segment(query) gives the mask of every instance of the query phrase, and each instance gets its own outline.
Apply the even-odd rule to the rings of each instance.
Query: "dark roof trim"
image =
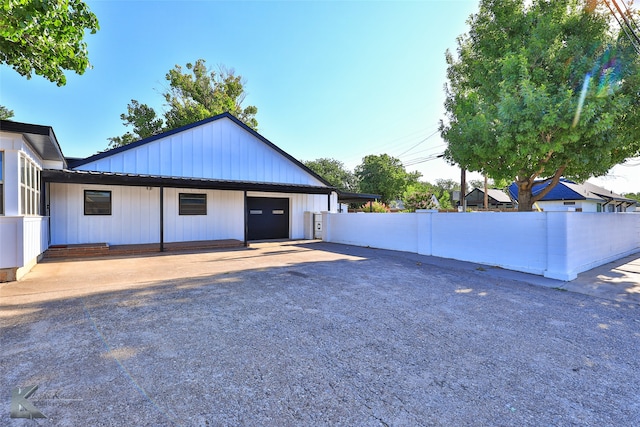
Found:
[[[378,200],[382,197],[377,194],[356,193],[350,192],[346,192],[338,190],[338,201],[344,203],[365,203],[365,202]]]
[[[135,148],[140,146],[181,132],[212,122],[225,118],[229,119],[239,126],[282,155],[310,174],[321,182],[330,187],[334,187],[330,183],[300,162],[241,121],[237,118],[228,112],[220,114],[174,129],[122,146],[106,151],[99,153],[73,163],[74,168],[115,154]]]
[[[0,120],[0,131],[18,133],[22,134],[32,147],[43,160],[60,160],[67,164],[54,131],[52,127],[48,126],[16,122],[9,120]],[[50,144],[50,149],[45,146],[47,139]]]
[[[128,174],[118,173],[47,169],[42,171],[42,177],[45,182],[108,185],[163,187],[177,188],[230,190],[235,191],[256,191],[307,194],[330,194],[336,189],[327,187],[291,184],[268,183],[244,181],[230,181],[210,179],[174,177]]]

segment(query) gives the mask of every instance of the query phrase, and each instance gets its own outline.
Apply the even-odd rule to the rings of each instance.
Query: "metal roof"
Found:
[[[629,199],[598,186],[587,182],[581,184],[562,178],[559,183],[548,192],[540,201],[555,201],[578,200],[593,200],[599,202],[606,202],[611,200],[629,203],[635,203],[636,201]],[[541,182],[533,186],[533,195],[537,194],[550,184],[547,182]],[[510,185],[508,189],[513,198],[517,200],[518,196],[518,188],[515,182]]]
[[[0,120],[0,131],[18,133],[22,134],[29,144],[43,160],[65,161],[63,154],[52,127],[48,126],[39,125],[16,122],[8,120]]]
[[[309,194],[329,194],[337,189],[333,187],[316,186],[297,184],[290,184],[224,180],[184,177],[160,176],[122,173],[88,171],[44,169],[42,173],[42,177],[45,182],[114,185],[141,186],[157,187],[207,189],[246,191],[254,191]]]

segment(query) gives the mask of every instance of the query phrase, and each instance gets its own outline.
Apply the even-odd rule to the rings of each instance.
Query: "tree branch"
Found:
[[[545,187],[537,194],[532,196],[532,203],[537,202],[550,192],[558,183],[564,172],[567,166],[566,164],[558,168],[554,174],[553,177],[545,179],[542,183],[545,183],[551,181],[551,183]]]

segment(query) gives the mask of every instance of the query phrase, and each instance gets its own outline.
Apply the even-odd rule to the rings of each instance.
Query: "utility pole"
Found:
[[[488,179],[486,173],[484,176],[484,209],[487,210],[488,210]]]

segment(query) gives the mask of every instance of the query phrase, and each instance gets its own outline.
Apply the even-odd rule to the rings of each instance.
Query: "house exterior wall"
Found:
[[[323,186],[324,184],[252,134],[227,118],[222,118],[118,153],[80,166],[75,169],[105,172],[130,173],[159,176],[188,177],[241,181],[314,185]]]
[[[244,240],[244,196],[242,191],[200,190],[194,190],[166,188],[164,195],[164,236],[165,242],[176,242],[206,240],[216,240],[229,239]],[[179,193],[191,193],[206,194],[207,202],[207,215],[179,215]]]
[[[0,132],[0,149],[3,153],[3,179],[4,215],[0,215],[0,282],[10,280],[17,280],[34,265],[39,257],[48,248],[47,218],[39,215],[25,216],[20,213],[20,157],[23,156],[32,161],[40,171],[43,166],[43,161],[23,138],[21,134],[5,132]]]
[[[575,208],[575,210],[582,209],[582,212],[597,212],[597,202],[592,200],[574,200],[568,201],[559,200],[557,201],[540,201],[536,202],[539,207],[544,211],[567,211],[571,208]],[[565,202],[574,203],[573,205],[565,205]]]
[[[158,243],[160,234],[159,201],[159,188],[94,185],[50,183],[51,245],[92,243],[129,244]],[[112,215],[84,215],[84,190],[107,190],[112,192]]]
[[[570,208],[575,208],[575,210],[581,209],[581,212],[593,213],[598,212],[598,204],[602,205],[600,212],[612,213],[613,212],[635,212],[635,205],[627,208],[621,206],[605,205],[606,201],[586,200],[577,200],[575,201],[538,201],[537,203],[539,207],[545,211],[566,211]],[[565,202],[574,202],[574,205],[565,205]]]
[[[16,216],[20,215],[20,159],[21,155],[33,162],[39,170],[43,170],[43,160],[33,151],[29,145],[23,138],[21,134],[5,132],[0,132],[0,151],[4,151],[4,198],[5,216]]]
[[[403,251],[486,264],[561,280],[573,280],[579,273],[634,253],[640,251],[640,214],[630,213],[620,213],[605,215],[599,213],[547,212],[510,213],[482,212],[463,214],[432,213],[427,212],[408,214],[323,214],[323,241]]]
[[[51,244],[107,243],[113,245],[155,243],[160,242],[160,189],[155,187],[137,187],[51,183],[50,188],[51,232]],[[205,190],[164,188],[164,242],[195,241],[199,240],[244,239],[244,191]],[[248,197],[273,197],[288,198],[290,202],[290,238],[295,239],[304,239],[304,211],[318,212],[327,210],[328,195],[287,194],[282,193],[246,192]],[[84,190],[94,190],[111,191],[112,199],[112,215],[84,215]],[[195,193],[207,195],[207,215],[179,215],[178,193]],[[337,210],[337,195],[332,194],[332,208]]]

